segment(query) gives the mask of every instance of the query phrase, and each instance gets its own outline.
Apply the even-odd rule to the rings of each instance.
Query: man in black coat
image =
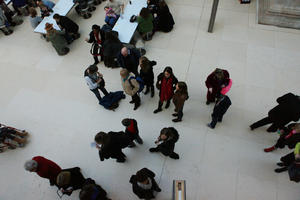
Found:
[[[155,173],[146,168],[143,168],[136,173],[136,175],[132,175],[129,182],[132,184],[132,188],[134,193],[141,199],[144,199],[149,200],[155,198],[155,197],[153,193],[154,191],[159,192],[161,192],[161,190],[156,182],[154,178],[155,177]]]
[[[74,190],[77,190],[82,188],[85,181],[85,179],[83,175],[82,175],[79,167],[74,167],[76,168],[65,169],[60,172],[57,177],[57,179],[56,181],[59,188],[62,192],[64,194],[66,194],[70,196]]]
[[[125,155],[122,151],[122,149],[128,147],[128,146],[131,142],[130,138],[123,132],[111,132],[107,133],[103,132],[99,132],[95,137],[95,141],[98,145],[96,146],[99,150],[99,156],[101,161],[105,161],[103,160],[106,159],[112,158],[117,159],[117,162],[125,162]]]
[[[76,23],[67,17],[65,16],[61,16],[58,14],[54,14],[54,16],[53,17],[57,24],[61,29],[65,31],[65,35],[66,39],[69,44],[74,40],[79,38],[80,36],[79,32],[78,34],[79,27]]]
[[[300,117],[300,97],[295,95],[291,93],[288,93],[277,99],[278,105],[268,112],[268,117],[264,118],[263,119],[256,122],[250,126],[251,130],[253,130],[259,127],[272,123],[272,125],[266,130],[269,132],[274,132],[278,130],[276,129],[283,129],[285,125],[292,121],[298,121]]]
[[[178,154],[174,152],[175,144],[178,140],[179,139],[179,135],[177,131],[174,127],[171,127],[167,128],[163,128],[160,133],[160,135],[155,143],[155,144],[159,145],[155,148],[150,148],[149,151],[152,152],[160,152],[164,155],[174,159],[179,159],[179,155]]]
[[[121,51],[118,56],[118,62],[121,68],[125,68],[126,69],[130,72],[135,73],[133,74],[138,75],[138,70],[139,60],[141,56],[141,55],[138,49],[134,48],[132,48],[128,49],[127,47],[123,47],[121,50]]]
[[[220,95],[217,99],[213,112],[211,116],[212,116],[212,121],[207,126],[213,129],[214,129],[217,123],[218,122],[222,122],[223,116],[226,112],[230,106],[231,105],[231,101],[229,97],[225,95],[221,95],[220,93]]]

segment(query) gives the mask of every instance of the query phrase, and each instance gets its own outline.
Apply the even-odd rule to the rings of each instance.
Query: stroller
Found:
[[[18,147],[24,147],[27,141],[27,138],[28,134],[25,130],[21,130],[11,127],[1,124],[0,125],[0,153],[1,153],[8,149],[15,149]]]

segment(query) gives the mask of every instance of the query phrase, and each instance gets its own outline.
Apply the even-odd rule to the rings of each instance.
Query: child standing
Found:
[[[211,123],[210,123],[206,125],[212,129],[214,129],[217,123],[218,122],[222,122],[223,116],[226,112],[229,107],[230,107],[231,103],[231,101],[228,96],[224,95],[220,95],[217,99],[212,115],[212,119]]]
[[[134,119],[132,119],[126,118],[122,120],[122,124],[126,127],[125,134],[127,134],[130,139],[131,139],[131,143],[130,143],[129,147],[133,147],[136,146],[134,142],[133,141],[134,139],[137,143],[142,144],[143,144],[143,140],[142,139],[139,135],[138,124],[137,126],[137,121]]]

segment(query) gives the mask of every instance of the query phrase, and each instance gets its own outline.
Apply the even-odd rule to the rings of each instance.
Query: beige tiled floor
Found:
[[[276,174],[272,171],[280,157],[290,151],[286,149],[267,154],[262,151],[264,147],[272,145],[277,140],[277,135],[265,133],[265,127],[251,133],[247,127],[253,122],[265,116],[268,110],[274,106],[277,97],[287,92],[299,93],[300,31],[256,24],[256,1],[248,5],[240,5],[237,0],[221,0],[213,34],[206,33],[211,9],[212,0],[167,0],[176,22],[176,26],[170,34],[156,33],[152,41],[146,43],[147,56],[159,63],[154,69],[156,76],[167,65],[172,66],[177,77],[187,82],[189,86],[190,99],[185,103],[183,123],[173,125],[171,118],[173,108],[156,115],[151,114],[157,105],[158,97],[142,96],[142,107],[134,113],[126,98],[115,112],[105,110],[97,104],[95,97],[88,89],[83,78],[83,70],[94,61],[89,54],[90,45],[83,41],[93,24],[103,24],[103,4],[98,7],[92,18],[85,20],[79,18],[73,11],[68,15],[80,24],[81,39],[76,41],[70,46],[71,52],[65,57],[57,56],[55,50],[38,35],[33,32],[26,17],[24,24],[15,28],[14,34],[8,37],[0,34],[0,92],[0,122],[28,130],[31,134],[30,143],[24,148],[0,154],[0,200],[30,199],[45,200],[58,199],[55,188],[51,188],[47,181],[23,170],[23,162],[36,155],[42,155],[55,161],[64,168],[80,166],[85,176],[93,178],[106,189],[110,197],[115,200],[133,200],[138,198],[132,193],[128,178],[139,169],[146,166],[155,172],[163,191],[156,198],[160,200],[172,199],[172,179],[185,179],[187,183],[187,200],[299,200],[299,185],[289,181],[287,173]],[[96,150],[89,147],[97,131],[122,130],[120,120],[126,117],[132,117],[138,120],[142,137],[146,143],[136,148],[124,150],[128,159],[125,164],[118,164],[111,160],[100,162]],[[206,128],[213,107],[205,105],[205,78],[216,67],[228,69],[234,84],[229,94],[233,104],[224,118],[224,122],[213,130]],[[181,136],[175,150],[180,154],[181,160],[175,161],[157,154],[148,154],[148,148],[153,146],[160,129],[169,126],[176,126]],[[109,69],[100,64],[100,71],[104,74],[108,90],[113,91],[121,89],[118,69]],[[72,196],[63,199],[78,199],[78,192],[74,192]]]

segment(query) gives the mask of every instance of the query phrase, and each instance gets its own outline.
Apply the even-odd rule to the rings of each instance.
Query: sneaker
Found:
[[[136,140],[137,143],[142,144],[143,144],[143,141],[139,136]]]
[[[278,165],[276,166],[283,167],[285,166],[284,163],[280,162],[276,164]]]
[[[154,109],[154,114],[155,114],[162,111],[162,110],[163,109],[159,108],[155,110]]]
[[[132,104],[134,103],[134,102],[133,100],[128,103]]]
[[[175,159],[179,159],[179,155],[177,153],[173,152],[173,153],[169,155],[170,158]]]
[[[269,153],[267,152],[271,152],[277,149],[276,148],[275,146],[271,146],[273,147],[266,148],[265,147],[264,152]]]
[[[206,101],[206,105],[209,105],[211,103],[208,101]]]
[[[281,167],[283,168],[278,168],[274,170],[276,173],[280,173],[286,171],[287,171],[288,168],[286,167]]]

